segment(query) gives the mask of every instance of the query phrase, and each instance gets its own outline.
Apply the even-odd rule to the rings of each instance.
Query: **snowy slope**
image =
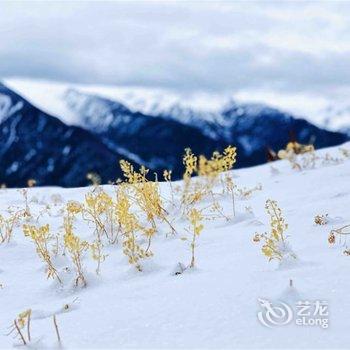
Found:
[[[88,257],[83,260],[88,272],[88,286],[84,289],[66,287],[60,290],[54,282],[46,280],[43,265],[37,256],[33,244],[24,237],[20,228],[16,228],[12,243],[0,245],[0,283],[4,286],[0,291],[0,348],[8,348],[19,342],[3,335],[18,313],[28,308],[32,309],[32,332],[33,346],[51,347],[57,345],[51,315],[57,313],[57,320],[64,348],[283,348],[348,348],[350,300],[347,296],[350,289],[349,271],[350,257],[341,254],[346,244],[329,246],[327,239],[330,229],[350,223],[348,204],[350,197],[349,177],[350,173],[350,159],[337,164],[317,164],[315,169],[300,171],[292,170],[286,160],[253,168],[234,171],[237,187],[252,187],[261,182],[262,191],[254,192],[250,199],[236,200],[236,218],[227,222],[222,219],[205,222],[203,231],[198,240],[197,253],[197,268],[177,276],[172,274],[178,262],[189,263],[190,257],[189,242],[180,239],[186,235],[186,223],[179,219],[175,208],[168,208],[178,232],[176,236],[166,236],[167,229],[163,224],[153,243],[154,257],[144,263],[144,271],[140,273],[129,266],[118,245],[109,246],[105,249],[109,255],[103,263],[101,275],[97,277]],[[292,324],[268,328],[259,323],[257,315],[262,310],[258,298],[275,302],[279,300],[292,305],[296,300],[328,301],[329,328],[323,329],[318,326],[299,326]],[[288,240],[298,258],[289,264],[281,265],[269,261],[261,254],[260,247],[252,242],[253,233],[267,231],[269,227],[264,205],[268,197],[277,200],[289,225]],[[39,219],[40,224],[50,223],[53,231],[57,232],[62,224],[58,210],[69,200],[82,200],[89,188],[68,189],[56,188],[34,188],[29,190],[30,209],[37,214],[51,204],[51,217],[43,212]],[[23,199],[18,190],[0,190],[0,213],[4,215],[8,206],[24,206]],[[314,215],[329,213],[330,223],[324,226],[314,226]],[[76,225],[76,234],[90,240],[92,233],[79,221]],[[223,196],[220,202],[228,216],[231,211],[231,200]],[[338,148],[321,150],[318,155],[328,153],[339,158]],[[162,194],[169,199],[169,184],[162,184]],[[114,188],[104,186],[105,190],[114,195]],[[294,287],[288,287],[292,278]],[[350,143],[343,146],[350,150]],[[68,310],[63,309],[68,304]]]

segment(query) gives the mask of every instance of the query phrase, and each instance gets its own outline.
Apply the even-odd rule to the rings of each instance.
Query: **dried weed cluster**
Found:
[[[108,256],[107,251],[118,246],[130,265],[143,272],[145,261],[154,255],[154,240],[156,236],[171,237],[178,237],[189,243],[191,258],[188,267],[195,268],[197,243],[207,221],[222,219],[229,221],[236,216],[235,199],[249,199],[255,192],[263,190],[260,184],[250,188],[239,188],[235,182],[231,171],[236,162],[236,147],[229,146],[221,153],[215,152],[209,157],[194,154],[190,148],[186,149],[183,158],[184,170],[182,183],[177,184],[172,182],[172,170],[164,170],[163,177],[168,185],[169,196],[162,196],[157,178],[151,181],[149,171],[144,165],[137,169],[130,163],[124,160],[119,162],[125,179],[110,187],[108,192],[102,185],[99,176],[93,173],[87,174],[93,185],[82,201],[69,201],[65,203],[61,197],[52,198],[53,204],[44,203],[44,208],[35,219],[31,211],[29,195],[30,188],[20,190],[24,200],[24,207],[17,210],[9,209],[7,216],[0,216],[0,243],[10,242],[15,226],[23,225],[23,234],[33,242],[38,256],[45,263],[47,276],[64,286],[66,279],[64,273],[74,271],[74,286],[87,286],[86,274],[91,265],[95,265],[95,274],[100,274],[103,263]],[[262,242],[262,253],[270,260],[274,259],[282,260],[287,256],[296,257],[289,246],[285,233],[288,227],[276,202],[268,199],[265,208],[270,219],[270,231],[254,235],[253,242]],[[290,142],[285,149],[279,152],[279,157],[289,160],[294,168],[302,169],[314,164],[317,159],[313,146]],[[61,227],[50,228],[49,224],[41,223],[46,215],[52,216],[54,210],[56,217],[61,218]],[[334,243],[336,235],[345,235],[346,226],[338,230],[332,230],[329,237],[329,242]],[[314,219],[316,225],[325,225],[328,221],[328,215],[317,215]],[[341,149],[342,157],[350,157],[348,150]],[[83,239],[80,235],[81,230],[89,233]],[[231,204],[225,207],[221,204],[226,201]],[[35,181],[31,180],[30,187],[35,186]],[[322,161],[332,159],[327,156]],[[225,209],[232,207],[229,212]]]
[[[183,157],[184,171],[181,185],[173,184],[171,170],[164,170],[163,177],[168,185],[169,195],[166,199],[162,196],[157,178],[153,181],[149,179],[149,170],[142,165],[137,171],[131,163],[124,160],[119,162],[125,179],[110,187],[108,193],[102,185],[100,177],[94,173],[87,174],[92,186],[81,202],[71,200],[65,203],[59,194],[52,196],[52,206],[44,202],[44,208],[36,218],[31,210],[29,196],[30,189],[19,190],[24,200],[24,208],[8,208],[7,215],[0,215],[0,244],[10,242],[15,227],[22,225],[24,234],[34,245],[37,255],[45,265],[47,278],[52,279],[62,286],[66,283],[65,273],[74,271],[74,287],[84,287],[88,285],[87,266],[94,265],[96,274],[100,274],[103,263],[108,256],[104,251],[120,246],[120,250],[126,261],[138,271],[143,272],[145,261],[153,256],[154,239],[157,235],[165,237],[177,237],[189,243],[190,261],[187,266],[179,262],[175,275],[182,274],[185,270],[196,266],[196,253],[198,239],[205,228],[205,221],[218,219],[231,220],[236,216],[235,201],[236,197],[242,200],[251,198],[255,192],[263,190],[260,184],[250,188],[238,188],[230,171],[236,163],[236,147],[229,146],[221,153],[215,152],[208,158],[203,155],[195,155],[188,147]],[[296,258],[288,242],[287,230],[288,226],[276,201],[267,199],[265,209],[269,217],[269,231],[262,233],[256,233],[253,238],[254,243],[262,243],[261,252],[269,261],[274,260],[282,261],[288,258]],[[290,142],[285,149],[278,152],[278,157],[289,161],[294,169],[300,170],[315,167],[317,161],[321,160],[323,164],[337,164],[350,157],[350,151],[340,148],[341,158],[334,158],[327,154],[323,157],[317,156],[312,145],[302,145],[296,142]],[[11,332],[26,345],[31,342],[30,325],[32,310],[28,309],[18,315],[11,326]],[[330,231],[328,238],[329,244],[334,244],[337,237],[341,238],[350,234],[350,224]],[[53,216],[53,208],[61,221],[61,227],[52,229],[49,224],[39,224],[45,215]],[[319,214],[314,217],[314,224],[319,225],[327,225],[329,220],[328,214]],[[233,211],[226,212],[220,203],[225,200],[230,202]],[[55,315],[53,321],[58,341],[61,342]],[[77,232],[87,231],[88,235],[83,240]],[[35,180],[29,180],[28,187],[35,186]],[[346,248],[344,254],[350,256],[350,249]],[[252,213],[251,207],[247,206],[245,211]],[[186,231],[190,237],[183,236]],[[65,262],[63,268],[60,260]]]
[[[339,147],[340,157],[336,157],[332,156],[328,153],[321,155],[316,155],[315,149],[313,145],[304,145],[294,141],[287,144],[285,149],[279,150],[277,154],[279,159],[285,159],[289,161],[291,165],[292,169],[298,170],[302,170],[315,168],[317,164],[326,165],[332,165],[339,164],[350,158],[350,152],[346,149]]]
[[[263,242],[262,249],[262,253],[270,260],[276,259],[281,261],[288,256],[294,258],[296,258],[295,254],[292,251],[287,241],[287,237],[284,232],[288,229],[288,225],[282,215],[282,212],[278,205],[276,201],[270,199],[266,201],[265,207],[266,211],[269,216],[270,220],[270,231],[261,234],[257,233],[254,235],[253,240],[255,242]]]
[[[87,176],[92,184],[83,201],[69,201],[65,203],[61,197],[52,198],[52,204],[40,203],[34,196],[30,196],[30,188],[20,190],[25,206],[16,211],[12,210],[8,212],[9,216],[0,216],[0,243],[9,242],[15,227],[22,224],[24,235],[34,244],[37,255],[45,264],[47,278],[55,280],[62,286],[67,283],[67,274],[72,273],[72,284],[83,287],[87,285],[87,272],[95,261],[95,273],[100,274],[103,263],[109,254],[105,253],[114,246],[120,246],[122,252],[129,264],[135,267],[137,271],[143,271],[144,260],[153,257],[152,242],[157,235],[175,237],[181,232],[181,239],[188,241],[191,258],[188,267],[195,267],[195,255],[198,238],[204,229],[205,221],[217,219],[231,220],[235,215],[235,197],[244,198],[250,197],[254,191],[262,189],[260,185],[251,189],[238,189],[230,172],[236,162],[236,147],[229,146],[221,153],[215,152],[209,157],[194,154],[190,149],[186,149],[183,159],[184,169],[182,185],[175,186],[171,178],[172,174],[171,170],[164,170],[163,177],[168,184],[169,194],[166,198],[161,195],[160,185],[157,179],[151,181],[149,170],[142,165],[138,170],[130,163],[124,160],[119,162],[125,179],[110,187],[108,193],[102,185],[98,174],[91,173]],[[55,227],[44,222],[46,215],[61,218],[61,226]],[[32,201],[45,207],[36,217],[31,207]],[[222,199],[232,203],[232,212],[225,212],[220,203]],[[81,230],[89,233],[83,239],[80,235]],[[35,186],[35,181],[31,180],[30,187]],[[189,236],[185,239],[186,231]]]

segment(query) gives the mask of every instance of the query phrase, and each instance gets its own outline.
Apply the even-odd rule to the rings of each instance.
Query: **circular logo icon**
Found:
[[[286,325],[292,321],[293,317],[293,311],[290,306],[283,302],[279,301],[277,305],[274,305],[269,301],[265,299],[260,299],[259,297],[258,301],[261,307],[262,307],[262,311],[258,312],[258,318],[261,323],[265,326],[271,328],[275,326],[279,326]]]

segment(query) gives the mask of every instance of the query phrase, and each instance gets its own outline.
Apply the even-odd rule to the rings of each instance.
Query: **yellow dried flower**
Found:
[[[69,201],[67,204],[66,208],[68,212],[74,215],[75,215],[81,212],[82,211],[82,207],[81,203],[80,203],[76,201]]]
[[[54,266],[48,248],[48,244],[52,237],[50,234],[50,229],[48,224],[38,227],[30,225],[23,225],[23,231],[25,236],[31,238],[34,243],[36,247],[36,251],[39,257],[46,263],[47,273],[47,278],[56,278],[61,284],[62,282],[58,274],[57,270]]]
[[[18,326],[21,328],[23,328],[26,324],[31,315],[32,310],[30,309],[28,309],[19,314],[17,317]]]
[[[124,176],[127,180],[129,183],[133,184],[146,181],[146,176],[148,173],[150,171],[143,166],[141,166],[139,172],[135,171],[133,165],[127,161],[125,160],[120,160],[120,162],[119,163]]]
[[[192,152],[190,148],[186,148],[185,150],[185,154],[183,158],[183,164],[185,165],[185,169],[184,178],[192,177],[191,176],[195,171],[197,171],[197,163],[198,159]]]
[[[253,238],[253,242],[259,242],[263,240],[262,252],[269,260],[275,259],[282,260],[285,247],[286,249],[286,238],[284,234],[288,227],[288,226],[283,217],[281,209],[278,206],[276,201],[268,199],[265,204],[265,208],[267,212],[270,217],[270,233],[258,234],[256,233]],[[291,257],[295,257],[294,253],[290,252]]]
[[[202,213],[198,210],[194,208],[189,211],[188,215],[188,219],[190,223],[192,232],[193,233],[192,237],[191,248],[191,252],[192,254],[190,266],[192,269],[195,265],[195,251],[196,237],[199,236],[202,231],[204,227],[202,223],[203,217]]]
[[[150,244],[150,240],[154,233],[153,229],[149,231],[145,231],[149,239],[148,246],[146,250],[141,247],[137,241],[137,231],[141,231],[144,230],[140,224],[135,214],[131,212],[131,204],[128,196],[126,192],[126,188],[122,185],[120,185],[116,206],[117,215],[118,217],[123,234],[123,252],[128,258],[128,263],[134,265],[137,270],[142,271],[142,268],[140,262],[141,259],[147,258],[153,255],[151,251],[149,251]]]
[[[79,282],[81,282],[83,286],[86,286],[86,282],[85,277],[83,271],[82,260],[82,256],[83,252],[87,250],[89,246],[88,242],[80,239],[78,236],[74,235],[73,230],[72,223],[66,218],[65,226],[64,243],[75,267],[77,276],[75,281],[75,285],[78,286]]]

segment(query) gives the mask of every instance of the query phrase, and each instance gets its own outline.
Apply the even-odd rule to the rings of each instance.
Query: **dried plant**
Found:
[[[255,234],[253,238],[253,242],[258,242],[263,241],[262,252],[270,261],[274,259],[282,260],[286,255],[296,258],[295,254],[291,250],[286,239],[285,232],[287,230],[288,226],[283,217],[281,209],[278,206],[276,201],[270,199],[266,201],[265,207],[266,211],[270,218],[270,232],[261,234]]]
[[[14,320],[12,325],[10,327],[10,332],[6,335],[9,335],[13,333],[15,333],[15,338],[19,338],[23,343],[23,345],[27,345],[31,340],[30,325],[32,309],[28,309],[18,315],[16,319]],[[23,331],[24,327],[26,327],[26,333],[25,335]]]
[[[316,215],[314,219],[314,223],[317,225],[327,225],[328,221],[328,214],[320,214]]]
[[[199,236],[202,231],[204,227],[202,223],[203,217],[200,211],[194,208],[189,211],[188,215],[188,219],[190,223],[190,229],[192,233],[191,250],[191,257],[190,268],[194,268],[195,266],[195,254],[196,240],[197,236]]]
[[[101,178],[97,173],[91,172],[87,174],[86,177],[91,183],[94,187],[98,187],[101,183]]]
[[[58,327],[55,313],[53,316],[53,322],[54,326],[57,339],[59,346],[61,346],[61,338]]]
[[[76,270],[76,274],[75,285],[78,286],[79,282],[85,287],[87,283],[84,275],[82,263],[82,258],[83,254],[89,247],[88,242],[80,239],[79,237],[74,234],[73,229],[73,224],[71,219],[68,216],[64,218],[64,228],[65,232],[64,237],[64,244],[69,254],[74,265]]]
[[[6,217],[0,214],[0,244],[5,242],[9,243],[13,234],[13,231],[15,227],[23,216],[23,212],[22,210],[16,211],[9,209],[8,211],[9,215],[10,216]]]
[[[237,187],[234,183],[234,182],[231,175],[228,173],[226,173],[224,179],[224,193],[226,192],[230,194],[232,202],[232,208],[233,216],[237,215],[236,214],[235,205],[235,190]]]
[[[66,207],[67,215],[64,221],[64,225],[65,233],[68,234],[72,233],[73,227],[73,223],[76,215],[85,211],[87,213],[91,216],[92,220],[95,224],[95,239],[93,243],[89,245],[90,250],[92,258],[97,262],[96,273],[99,274],[100,272],[101,263],[104,261],[107,256],[103,254],[103,246],[101,236],[101,226],[100,222],[99,213],[104,211],[106,204],[105,202],[102,206],[100,202],[104,202],[104,200],[98,200],[99,196],[91,198],[87,200],[89,209],[86,209],[83,205],[78,202],[74,201],[69,201]],[[76,265],[77,270],[79,270],[77,267]]]
[[[300,170],[307,168],[311,168],[315,166],[316,157],[315,150],[313,145],[304,145],[294,141],[288,143],[285,149],[278,152],[278,159],[285,159],[290,162],[293,169]],[[298,158],[299,154],[301,157],[300,159]]]
[[[137,232],[143,229],[138,220],[135,214],[131,212],[131,204],[129,198],[127,194],[125,185],[120,185],[120,190],[118,191],[118,195],[116,207],[117,214],[119,219],[123,235],[123,252],[128,258],[129,264],[134,265],[138,271],[142,271],[142,268],[140,262],[141,259],[147,258],[153,255],[149,249],[152,235],[153,235],[154,231],[148,231],[149,237],[148,246],[146,250],[141,247],[137,240]]]
[[[172,183],[172,171],[170,170],[164,170],[163,173],[163,177],[164,179],[169,185],[171,197],[171,202],[173,206],[177,205],[175,204],[174,191]]]
[[[101,189],[93,192],[88,193],[85,197],[85,202],[82,208],[83,218],[88,221],[93,223],[95,227],[95,233],[101,241],[102,235],[106,235],[106,237],[110,240],[112,239],[107,230],[107,222],[113,221],[113,215],[114,211],[112,198],[105,192]],[[109,233],[113,236],[113,232]]]
[[[245,200],[251,198],[254,192],[263,190],[262,189],[262,185],[260,183],[252,188],[245,188],[247,187],[240,188],[236,188],[237,193],[240,199],[244,199]]]
[[[25,207],[23,214],[23,217],[27,220],[28,220],[33,217],[30,211],[29,201],[28,196],[28,189],[25,188],[18,191],[22,194],[22,195],[24,199]]]
[[[197,171],[198,175],[203,176],[207,178],[208,184],[211,187],[213,183],[220,173],[231,170],[236,161],[236,148],[231,146],[226,147],[221,155],[218,151],[213,153],[212,157],[208,160],[204,155],[199,156],[198,169]]]
[[[350,150],[342,147],[340,147],[339,150],[343,157],[347,159],[350,158]]]
[[[96,273],[98,274],[100,273],[101,263],[105,260],[108,255],[104,254],[103,253],[103,245],[100,239],[96,238],[93,243],[90,244],[90,248],[92,259],[96,261],[97,262]]]
[[[146,176],[148,173],[150,171],[143,166],[140,167],[139,171],[135,171],[135,170],[132,164],[125,160],[121,160],[119,163],[124,176],[129,184],[135,184],[145,182],[147,181]]]
[[[185,180],[189,178],[197,171],[198,163],[198,157],[194,155],[190,148],[186,148],[185,150],[185,154],[183,157],[183,163],[185,167],[185,171],[183,176]]]
[[[331,230],[328,237],[328,241],[330,244],[334,244],[337,236],[341,239],[342,236],[345,236],[350,235],[350,225],[346,225],[339,228]]]
[[[212,196],[212,203],[210,207],[210,212],[213,213],[212,218],[212,219],[221,218],[226,219],[224,220],[228,221],[231,219],[224,213],[224,209],[217,199],[215,197],[213,193]]]
[[[48,245],[53,236],[50,233],[50,229],[48,224],[38,227],[30,225],[23,225],[23,231],[25,236],[31,238],[34,243],[36,247],[36,251],[39,257],[45,262],[46,266],[47,274],[47,278],[53,278],[58,280],[58,282],[62,284],[62,282],[54,265],[51,257]]]
[[[183,176],[183,187],[182,200],[182,204],[187,204],[189,200],[189,196],[191,180],[192,175],[196,172],[197,168],[198,158],[192,152],[190,148],[186,148],[185,150],[185,154],[183,157],[183,163],[185,167],[185,170]]]
[[[322,160],[322,165],[336,165],[341,163],[345,160],[342,158],[337,157],[330,155],[332,154],[327,153],[323,156],[319,158]]]
[[[13,322],[9,328],[11,330],[7,334],[7,336],[14,334],[14,338],[18,339],[22,342],[24,346],[28,346],[31,341],[31,318],[32,310],[28,309],[19,314]],[[53,322],[59,346],[61,346],[61,339],[57,323],[56,316],[54,313],[53,318]]]
[[[349,250],[348,248],[344,250],[343,253],[344,255],[349,256],[350,256],[350,248]]]
[[[186,149],[183,159],[183,164],[185,165],[185,169],[183,177],[184,183],[182,198],[182,204],[185,214],[197,203],[209,195],[213,199],[213,188],[220,174],[224,172],[232,169],[236,161],[236,148],[231,146],[227,146],[221,155],[218,151],[213,153],[210,159],[208,159],[203,155],[198,156],[194,155],[190,149]],[[194,174],[199,175],[198,179],[192,183],[191,179]]]
[[[134,201],[145,214],[147,219],[151,223],[153,231],[157,231],[156,218],[168,224],[173,234],[176,233],[175,229],[168,219],[167,216],[168,214],[164,207],[160,194],[158,181],[152,182],[147,180],[146,175],[148,174],[149,170],[144,167],[140,168],[139,172],[135,171],[133,167],[129,162],[122,160],[120,163],[121,168],[126,179],[129,185],[130,194]]]
[[[285,149],[279,151],[278,154],[279,159],[285,159],[289,161],[293,169],[300,170],[314,168],[319,160],[321,165],[334,165],[342,163],[346,159],[350,158],[350,151],[344,148],[339,148],[339,151],[342,157],[337,157],[327,153],[323,155],[316,155],[315,150],[313,145],[303,145],[296,142],[289,142]]]

